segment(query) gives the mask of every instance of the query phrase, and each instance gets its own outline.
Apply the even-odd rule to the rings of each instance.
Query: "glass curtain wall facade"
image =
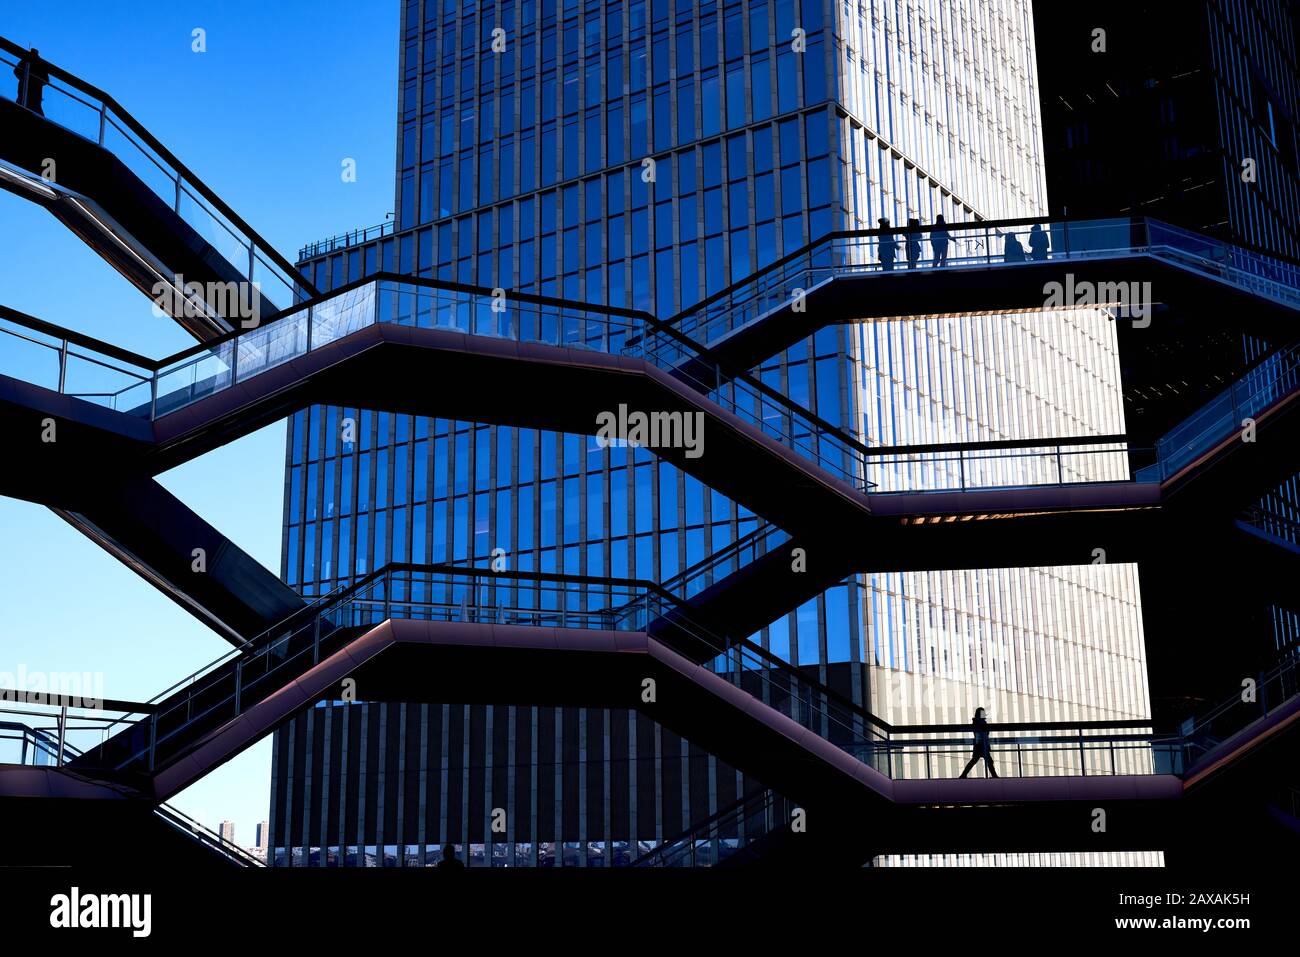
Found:
[[[946,214],[949,222],[1038,213],[1044,206],[1029,0],[885,3],[781,2],[454,2],[409,0],[404,4],[395,234],[303,262],[322,290],[381,270],[646,309],[665,319],[830,231]],[[450,841],[474,864],[621,864],[760,785],[634,711],[377,703],[320,705],[276,733],[272,795],[273,843],[285,863],[427,863]],[[754,515],[641,449],[600,448],[593,438],[336,408],[313,408],[291,419],[286,464],[285,579],[308,596],[324,593],[390,561],[487,563],[502,548],[510,568],[665,580],[758,526]],[[832,588],[753,637],[891,721],[965,720],[978,702],[997,720],[1148,716],[1135,576],[1124,566],[1086,567],[1080,567],[858,577]],[[761,379],[871,444],[962,438],[1120,432],[1117,369],[1103,317],[1072,313],[1063,325],[1051,316],[986,317],[830,327],[761,366]],[[507,809],[507,833],[491,834],[491,809]],[[930,367],[960,378],[962,390],[944,389]],[[343,420],[357,423],[356,442],[341,441]]]

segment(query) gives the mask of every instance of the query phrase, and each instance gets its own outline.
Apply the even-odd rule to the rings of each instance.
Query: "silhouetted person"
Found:
[[[1036,223],[1032,226],[1028,241],[1031,260],[1044,261],[1048,259],[1049,239],[1047,232],[1042,229],[1041,225]]]
[[[1004,260],[1007,262],[1021,262],[1025,261],[1026,257],[1024,248],[1016,237],[1009,233],[1005,236],[1004,247]]]
[[[941,213],[936,218],[935,223],[930,232],[930,239],[934,255],[934,266],[939,267],[947,265],[947,255],[950,237],[944,217]]]
[[[44,116],[42,106],[44,87],[48,84],[49,76],[48,71],[36,48],[31,48],[29,52],[22,57],[13,71],[18,80],[17,103],[40,115]]]
[[[966,778],[978,761],[982,758],[985,764],[987,776],[993,778],[998,777],[993,764],[989,734],[985,714],[985,709],[981,708],[976,709],[972,722],[975,726],[973,753],[960,778]]]
[[[442,849],[442,859],[435,867],[439,869],[465,869],[465,864],[457,857],[454,845],[450,844],[445,844]]]
[[[908,231],[905,238],[905,253],[909,269],[915,268],[919,260],[921,251],[921,241],[919,227],[919,220],[915,218],[908,218]]]
[[[897,239],[891,234],[879,236],[879,259],[883,270],[892,270],[897,256]],[[890,225],[888,218],[881,218],[877,221],[881,229],[888,229]]]

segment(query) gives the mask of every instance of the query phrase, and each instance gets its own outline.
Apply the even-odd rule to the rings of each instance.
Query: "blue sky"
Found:
[[[84,0],[6,6],[0,33],[108,92],[290,261],[306,242],[381,221],[392,208],[399,6],[398,0],[304,0],[191,2],[134,0],[129,6]],[[0,672],[102,672],[104,696],[144,701],[229,649],[227,644],[43,507],[0,498]],[[149,302],[47,212],[0,191],[0,303],[152,357],[167,356],[193,342],[173,321],[152,316]],[[285,427],[281,422],[161,477],[164,485],[262,563],[279,573]],[[213,828],[224,818],[235,821],[237,841],[252,844],[254,823],[268,817],[270,754],[269,738],[187,790],[171,802]],[[356,160],[356,182],[344,183],[339,175],[344,157]],[[206,30],[207,53],[192,52],[192,30]]]

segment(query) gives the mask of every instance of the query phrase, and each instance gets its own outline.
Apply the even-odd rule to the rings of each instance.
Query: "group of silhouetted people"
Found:
[[[43,115],[43,96],[44,88],[49,82],[49,73],[36,48],[31,48],[29,52],[23,55],[13,70],[18,82],[16,103],[38,114]]]
[[[1028,254],[1019,238],[1008,232],[1004,239],[1003,257],[1006,262],[1042,261],[1047,259],[1050,246],[1049,236],[1040,224],[1034,223],[1028,235]],[[939,214],[929,230],[929,239],[933,255],[932,266],[941,267],[948,265],[948,253],[951,237],[944,216]],[[916,268],[921,259],[922,245],[922,226],[918,219],[910,217],[904,236],[904,253],[908,269]],[[898,257],[899,245],[896,235],[890,233],[879,236],[879,261],[883,270],[893,270]],[[890,229],[889,219],[881,217],[877,222],[882,231]]]
[[[933,265],[938,266],[946,265],[950,236],[943,216],[939,215],[930,231],[930,241],[934,256]],[[915,268],[921,257],[921,240],[920,223],[918,219],[913,218],[908,221],[908,230],[905,236],[904,249],[908,268]],[[893,270],[898,254],[898,240],[893,234],[881,236],[879,240],[879,260],[884,270]],[[888,218],[879,218],[878,223],[882,229],[890,229],[890,224]]]

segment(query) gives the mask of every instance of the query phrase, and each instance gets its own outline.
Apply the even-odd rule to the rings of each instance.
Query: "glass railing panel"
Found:
[[[380,285],[378,322],[453,330],[469,334],[607,351],[617,347],[638,325],[635,320],[583,309],[580,305],[558,306],[515,299],[504,289],[500,295],[425,287],[393,281],[382,281]]]
[[[9,721],[0,721],[0,764],[22,765],[37,767],[56,766],[58,753],[57,738],[44,731],[37,730]]]
[[[303,309],[258,329],[239,336],[234,342],[238,344],[237,377],[240,382],[306,354],[309,310]]]
[[[1184,254],[1192,264],[1210,268],[1231,267],[1234,263],[1234,247],[1216,238],[1189,232],[1158,221],[1148,221],[1147,230],[1150,246],[1163,247],[1167,252]]]
[[[157,374],[157,417],[182,408],[197,400],[224,390],[232,384],[233,365],[235,348],[235,341],[226,341],[199,355],[183,361],[175,366],[160,370]]]
[[[836,477],[861,490],[865,489],[865,460],[861,451],[849,445],[845,439],[824,430],[800,414],[798,410],[763,393],[740,380],[734,380],[721,388],[707,393],[709,399],[778,442],[815,463]]]
[[[787,307],[799,295],[809,293],[836,273],[829,264],[814,265],[811,253],[787,264],[747,286],[743,286],[727,297],[704,306],[697,313],[683,317],[678,327],[683,334],[705,345],[715,343],[734,330],[742,328],[772,312]]]
[[[806,294],[831,277],[867,273],[964,266],[1018,263],[1040,259],[1081,258],[1130,252],[1138,248],[1132,220],[1126,218],[1078,222],[1033,224],[1012,226],[949,224],[946,243],[937,237],[932,224],[920,224],[913,233],[899,232],[884,235],[840,237],[813,247],[798,257],[736,289],[725,298],[706,304],[680,318],[677,328],[685,335],[707,346],[771,312],[789,306],[800,293]],[[671,351],[661,353],[666,359]]]
[[[222,255],[244,281],[259,280],[269,301],[283,309],[301,297],[295,295],[294,278],[283,268],[272,263],[270,257],[263,257],[262,269],[250,263],[250,249],[256,251],[256,243],[202,196],[202,190],[168,162],[135,131],[127,118],[95,96],[58,77],[50,77],[42,89],[41,112],[46,118],[102,146],[116,157],[156,195]],[[18,54],[3,49],[0,53],[0,73],[4,78],[0,94],[12,99],[17,97],[18,81],[14,71],[19,64]]]
[[[1270,356],[1232,385],[1231,390],[1233,400],[1242,417],[1253,417],[1293,392],[1300,386],[1300,348],[1287,348]]]
[[[44,87],[42,99],[42,113],[48,119],[94,142],[100,142],[100,104],[86,95],[56,78],[51,77],[48,84]],[[16,64],[16,58],[5,52],[5,66],[0,70],[11,82],[5,92],[11,99],[17,94],[17,80],[9,63]]]
[[[1026,448],[957,450],[908,454],[886,454],[866,459],[866,478],[873,484],[872,493],[911,492],[1051,486],[1084,483],[1122,482],[1131,480],[1130,452],[1123,444],[1103,443],[1096,446],[1049,446]]]
[[[330,297],[311,307],[311,348],[316,349],[347,336],[377,322],[378,299],[376,283],[368,283]]]
[[[1108,219],[1057,223],[1042,227],[1050,232],[1050,245],[1045,258],[1069,258],[1078,259],[1137,251],[1143,244],[1143,238],[1135,228],[1135,221],[1129,218]],[[1030,244],[1021,229],[1017,236],[1027,248]]]
[[[63,390],[65,394],[114,410],[127,411],[131,396],[139,394],[138,390],[142,384],[146,386],[146,397],[149,377],[114,365],[111,361],[89,353],[76,346],[71,346],[67,353]]]
[[[685,834],[665,842],[656,848],[644,848],[634,864],[640,867],[678,867],[715,866],[789,821],[791,803],[769,791],[740,798],[735,803],[689,829]]]
[[[299,301],[296,284],[267,258],[259,248],[254,247],[253,270],[252,278],[256,289],[269,303],[282,309]],[[256,318],[265,318],[263,315]]]
[[[1058,727],[1039,732],[990,732],[990,751],[995,774],[1005,778],[1113,775],[1143,775],[1157,773],[1178,773],[1181,737],[1153,735],[1149,727],[1117,730]],[[866,762],[893,779],[950,779],[959,777],[968,767],[974,754],[973,733],[968,730],[916,733],[897,728],[886,742],[876,744]],[[984,760],[976,761],[968,773],[977,778],[988,775]]]
[[[688,599],[700,593],[718,581],[752,562],[768,552],[775,542],[788,537],[775,526],[765,525],[754,531],[748,532],[736,541],[719,549],[705,560],[661,584],[664,589],[682,599]]]
[[[57,391],[60,383],[61,347],[59,341],[35,331],[13,325],[0,318],[0,374],[49,389]]]
[[[0,373],[107,408],[132,413],[136,404],[143,401],[146,415],[150,386],[150,373],[145,369],[131,367],[75,344],[67,344],[52,336],[0,319]]]
[[[626,603],[641,590],[633,584],[536,580],[530,589],[516,589],[498,576],[430,571],[394,570],[357,590],[324,600],[316,614],[300,616],[262,637],[256,649],[225,662],[159,703],[158,712],[127,728],[101,756],[115,767],[170,761],[191,746],[199,733],[235,716],[252,702],[291,681],[350,639],[351,633],[339,629],[373,626],[388,618],[406,617],[501,622],[520,614],[527,623],[583,628],[609,628],[610,610],[595,604],[608,601]],[[888,733],[866,712],[817,685],[797,669],[744,642],[728,647],[683,615],[683,626],[700,641],[716,648],[709,669],[850,754],[893,777],[954,777],[971,754],[971,733],[967,728],[918,734]],[[1156,738],[1147,727],[1122,731],[1066,728],[1038,733],[992,734],[996,770],[1005,777],[1074,774],[1145,774],[1167,767],[1177,769],[1182,753],[1182,739]],[[1295,692],[1295,675],[1277,675],[1270,700]],[[569,601],[575,591],[580,602]]]
[[[1226,279],[1244,287],[1290,302],[1300,301],[1300,267],[1290,263],[1207,236],[1155,221],[1147,221],[1147,227],[1153,251],[1209,275]]]
[[[135,133],[110,110],[104,110],[102,129],[88,137],[106,149],[161,200],[165,206],[185,218],[178,206],[178,192],[181,188],[178,177],[173,169],[139,140]]]
[[[721,641],[687,622],[685,626],[704,644],[711,644],[720,651],[704,666],[797,723],[857,757],[861,757],[870,747],[883,743],[884,737],[871,723],[866,713],[819,690],[794,667],[759,652],[757,648],[739,642],[726,649]]]
[[[1252,678],[1252,695],[1241,692],[1220,703],[1214,708],[1185,722],[1182,728],[1188,763],[1195,764],[1215,748],[1256,722],[1265,718],[1300,693],[1300,657],[1294,652],[1266,673]]]
[[[243,280],[250,280],[250,253],[253,244],[234,226],[183,180],[173,179],[170,185],[174,195],[161,197],[172,205],[177,214],[226,260]],[[292,303],[292,299],[279,299],[280,304]]]
[[[1206,449],[1220,441],[1227,434],[1240,427],[1230,394],[1223,394],[1201,409],[1159,440],[1157,445],[1162,472],[1165,477],[1173,474],[1199,456]]]
[[[114,397],[114,404],[113,408],[117,411],[140,418],[148,419],[151,414],[151,404],[152,382],[141,381],[120,390]]]
[[[1161,475],[1167,478],[1243,427],[1245,419],[1255,417],[1278,401],[1291,394],[1300,384],[1300,348],[1287,348],[1266,359],[1201,408],[1188,417],[1167,433],[1157,442]]]

